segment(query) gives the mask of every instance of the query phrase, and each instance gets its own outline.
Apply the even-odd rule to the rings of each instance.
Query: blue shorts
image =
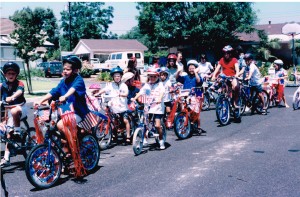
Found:
[[[149,116],[150,121],[152,118],[161,120],[163,118],[163,114],[154,114],[150,113]]]

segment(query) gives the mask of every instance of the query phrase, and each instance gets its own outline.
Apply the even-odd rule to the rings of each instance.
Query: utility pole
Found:
[[[68,6],[69,16],[69,51],[71,51],[71,2],[68,2]]]

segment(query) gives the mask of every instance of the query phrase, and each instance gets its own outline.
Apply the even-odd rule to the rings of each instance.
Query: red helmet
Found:
[[[147,71],[147,74],[150,75],[159,75],[158,69],[154,67],[149,67]]]
[[[177,60],[177,56],[174,54],[169,54],[167,58],[169,59],[173,59]]]

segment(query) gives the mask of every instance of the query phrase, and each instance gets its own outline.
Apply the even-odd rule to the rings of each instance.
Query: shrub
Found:
[[[80,75],[84,78],[88,78],[93,74],[93,70],[85,68],[84,68],[80,71]]]
[[[112,81],[112,79],[109,72],[101,72],[99,75],[98,73],[97,80],[102,81]]]

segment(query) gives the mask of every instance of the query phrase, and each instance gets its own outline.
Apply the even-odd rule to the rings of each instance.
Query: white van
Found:
[[[113,68],[117,66],[119,66],[124,70],[126,67],[127,69],[128,61],[133,57],[135,57],[137,60],[137,68],[139,69],[143,69],[144,67],[144,56],[142,52],[138,51],[127,51],[125,52],[115,52],[110,54],[108,58],[109,59],[105,61],[105,63],[109,69]]]

